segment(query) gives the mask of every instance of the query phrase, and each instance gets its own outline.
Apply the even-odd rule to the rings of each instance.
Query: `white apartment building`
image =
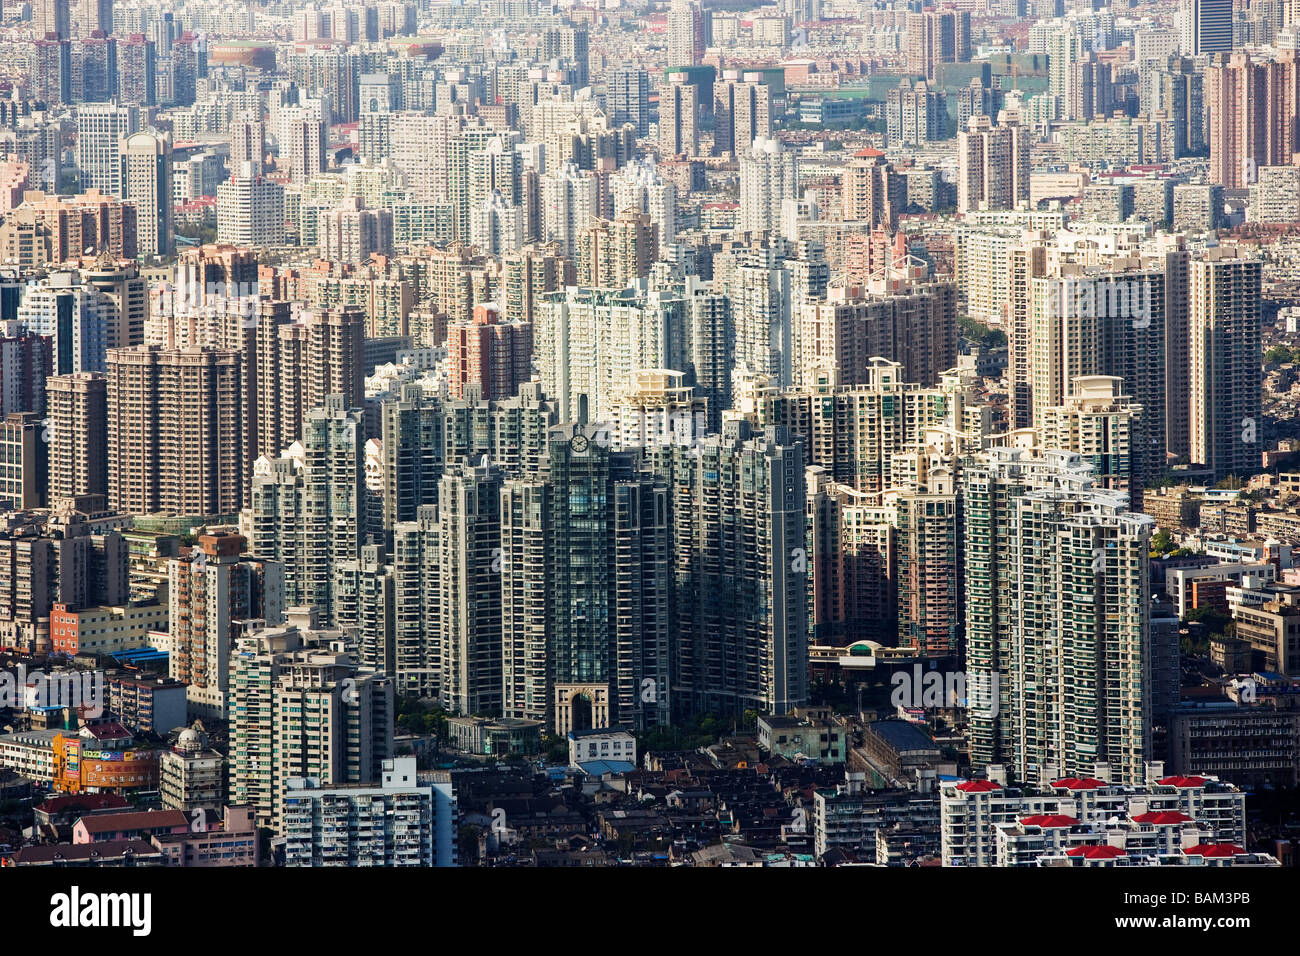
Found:
[[[323,787],[317,778],[294,778],[287,781],[282,830],[285,840],[285,861],[287,866],[457,866],[457,805],[449,774],[442,772],[427,775],[427,782],[420,782],[415,757],[398,757],[384,761],[380,784]]]
[[[798,198],[797,169],[794,152],[784,149],[779,141],[770,138],[755,140],[752,147],[741,155],[739,164],[740,172],[740,230],[752,232],[777,231],[782,223],[782,207],[785,200]]]
[[[1058,856],[1082,846],[1113,846],[1136,858],[1174,854],[1193,848],[1217,845],[1241,846],[1245,838],[1245,792],[1214,777],[1165,776],[1162,762],[1147,763],[1147,783],[1135,787],[1110,784],[1110,766],[1098,763],[1095,776],[1057,778],[1041,788],[1008,788],[1003,767],[989,767],[990,779],[944,782],[939,789],[943,866],[994,866],[1031,865],[1040,856]]]
[[[594,729],[586,731],[572,731],[568,733],[569,761],[570,767],[578,767],[584,764],[603,761],[622,761],[636,764],[636,740],[630,732],[610,729]]]
[[[241,170],[219,186],[217,192],[217,239],[219,243],[250,247],[275,246],[283,245],[285,240],[285,192],[281,185],[253,175],[250,165],[246,164]]]
[[[122,154],[120,148],[121,140],[140,130],[140,119],[138,107],[110,102],[81,104],[76,111],[77,135],[77,167],[81,174],[80,185],[83,192],[94,189],[122,198]]]

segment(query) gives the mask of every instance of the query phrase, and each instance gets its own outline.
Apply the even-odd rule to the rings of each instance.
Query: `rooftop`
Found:
[[[97,834],[156,828],[165,828],[189,825],[189,820],[184,812],[177,810],[153,811],[97,814],[81,817],[78,821],[90,835]]]

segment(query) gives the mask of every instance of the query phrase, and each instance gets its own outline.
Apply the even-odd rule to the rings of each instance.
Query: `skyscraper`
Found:
[[[675,215],[677,188],[672,181],[663,177],[652,162],[631,162],[610,178],[610,191],[612,196],[614,216],[618,216],[628,209],[647,214],[658,229],[658,241],[660,254],[674,241],[676,232]]]
[[[740,229],[750,232],[774,232],[780,228],[784,201],[798,197],[795,153],[784,149],[779,141],[768,138],[754,141],[753,147],[740,157]]]
[[[53,106],[70,102],[72,97],[72,58],[70,41],[49,35],[31,42],[29,49],[28,64],[32,97],[38,102]]]
[[[154,41],[141,34],[132,34],[125,40],[120,40],[117,45],[118,73],[118,85],[117,98],[123,104],[147,107],[157,105],[156,83],[157,67]]]
[[[361,666],[342,647],[343,633],[317,629],[310,618],[293,612],[286,627],[264,629],[238,639],[230,680],[230,791],[232,801],[252,807],[259,825],[280,829],[288,779],[312,777],[324,784],[371,783],[381,779],[383,761],[391,755],[395,707],[392,680]]]
[[[173,558],[167,562],[170,635],[169,676],[187,685],[188,712],[225,721],[231,673],[231,655],[236,641],[250,622],[272,627],[281,625],[284,618],[284,591],[283,570],[280,564],[247,555],[245,538],[236,534],[213,532],[200,535],[189,557]]]
[[[439,575],[437,600],[440,606],[439,698],[443,706],[459,714],[496,714],[503,705],[502,656],[502,619],[501,472],[488,464],[455,466],[443,476],[439,491]]]
[[[373,257],[391,254],[393,242],[393,214],[391,210],[366,208],[361,197],[345,197],[337,206],[319,211],[317,222],[317,242],[321,255],[330,261],[364,265]]]
[[[100,254],[92,266],[81,268],[82,280],[86,285],[95,289],[101,294],[102,311],[106,327],[104,336],[107,349],[144,344],[146,318],[149,312],[149,286],[137,263],[131,259],[116,259],[105,252]]]
[[[165,257],[172,253],[174,245],[172,178],[172,145],[169,133],[138,132],[121,140],[122,199],[134,202],[137,208],[138,248],[140,256]]]
[[[105,102],[116,95],[118,84],[116,50],[116,39],[102,34],[91,35],[84,32],[79,39],[71,43],[70,58],[71,99],[75,102]]]
[[[668,66],[692,66],[701,62],[707,42],[707,25],[706,15],[699,4],[690,0],[673,0],[667,16],[668,44]]]
[[[852,160],[844,167],[841,187],[842,217],[844,221],[865,223],[872,229],[881,226],[891,230],[896,226],[898,216],[906,204],[906,183],[886,160],[881,151],[866,147],[856,152]]]
[[[710,436],[694,447],[661,446],[653,450],[655,472],[670,482],[668,494],[672,524],[670,548],[674,595],[677,654],[673,682],[673,714],[762,712],[782,714],[806,701],[808,692],[807,525],[803,447],[781,427],[752,436],[746,422],[725,423],[723,435]]]
[[[252,164],[246,163],[234,172],[229,180],[220,184],[217,190],[217,239],[219,243],[243,246],[283,246],[285,239],[284,187],[254,173]]]
[[[46,379],[49,439],[49,492],[51,500],[86,495],[108,495],[107,400],[107,381],[103,373],[78,373]]]
[[[470,209],[469,228],[469,241],[485,254],[496,257],[517,251],[523,245],[524,239],[523,211],[496,189],[489,196]]]
[[[770,90],[762,81],[762,74],[726,71],[723,81],[714,85],[715,152],[724,156],[739,156],[749,150],[755,140],[771,138],[770,101]]]
[[[1300,106],[1300,67],[1294,51],[1287,51],[1268,61],[1253,60],[1248,53],[1235,53],[1225,57],[1215,57],[1205,73],[1204,100],[1206,135],[1210,151],[1209,182],[1231,189],[1245,188],[1256,181],[1258,167],[1290,164],[1298,145],[1294,125],[1288,120]]]
[[[0,416],[20,412],[33,412],[43,417],[47,409],[46,392],[47,377],[51,374],[52,358],[52,341],[18,322],[16,318],[0,320]]]
[[[958,212],[963,213],[979,209],[1013,209],[1029,198],[1029,174],[1030,130],[1020,125],[1016,116],[1003,113],[995,126],[987,116],[975,116],[970,119],[967,129],[958,133]]]
[[[579,286],[621,289],[647,276],[659,253],[658,228],[648,215],[629,206],[612,221],[597,218],[578,233],[575,251],[576,279]]]
[[[1144,420],[1140,445],[1133,449],[1135,472],[1146,480],[1163,470],[1165,449],[1166,346],[1164,269],[1140,269],[1101,271],[1030,280],[1029,347],[1024,356],[1028,362],[1034,424],[1041,424],[1048,408],[1066,405],[1072,381],[1079,376],[1101,375],[1121,377],[1124,390],[1143,408]]]
[[[109,34],[114,32],[113,12],[114,0],[75,0],[75,5],[71,11],[71,18],[78,36],[84,39],[99,31]]]
[[[358,561],[371,529],[365,477],[365,428],[363,411],[348,407],[341,396],[330,395],[322,406],[309,411],[304,421],[299,453],[260,464],[253,477],[251,549],[254,553],[280,562],[284,566],[286,606],[315,606],[324,622],[333,621],[336,611],[334,568],[338,562]]]
[[[300,108],[281,110],[279,154],[277,167],[287,172],[291,181],[302,182],[325,170],[328,157],[326,124],[313,110]]]
[[[1190,396],[1189,426],[1191,459],[1211,470],[1216,480],[1229,475],[1246,475],[1260,469],[1262,444],[1260,435],[1262,390],[1260,309],[1262,269],[1260,260],[1224,256],[1192,260],[1189,265]]]
[[[436,505],[425,505],[416,509],[416,520],[397,522],[392,529],[393,627],[393,660],[384,673],[391,673],[400,694],[436,698],[442,690],[441,669],[442,634],[440,601],[432,599],[430,582],[441,582],[439,528]],[[512,633],[505,629],[503,636]]]
[[[659,111],[659,139],[661,153],[667,157],[682,155],[689,157],[697,155],[699,147],[698,134],[699,88],[691,83],[689,74],[679,71],[668,73],[668,84],[661,88]]]
[[[580,90],[588,86],[590,81],[589,68],[589,33],[584,27],[566,26],[547,29],[542,32],[541,56],[546,60],[555,60],[571,66],[575,74],[574,89]]]
[[[1141,510],[1143,483],[1153,471],[1146,460],[1147,443],[1144,434],[1144,408],[1121,390],[1123,381],[1120,377],[1095,375],[1073,377],[1063,405],[1042,408],[1038,429],[1042,448],[1075,452],[1092,467],[1094,480],[1099,487],[1128,494],[1130,510]]]
[[[240,355],[234,351],[203,347],[169,350],[156,346],[139,346],[108,351],[108,474],[110,503],[119,511],[140,515],[230,516],[243,506],[244,446],[243,398]]]
[[[932,81],[937,78],[937,68],[940,63],[967,62],[971,57],[970,12],[966,10],[930,10],[909,12],[906,21],[906,55],[908,72]]]
[[[448,326],[449,393],[458,398],[466,396],[466,387],[470,382],[479,384],[481,397],[488,400],[511,398],[516,394],[520,385],[531,377],[533,345],[533,328],[531,323],[501,323],[499,307],[494,303],[480,303],[475,306],[473,323],[453,323]]]
[[[534,478],[513,478],[503,483],[500,503],[501,549],[503,716],[520,719],[547,720],[552,708],[548,650],[551,640],[550,590],[548,586],[548,565],[551,559],[546,532],[553,527],[552,513],[553,499],[547,481]]]
[[[69,270],[51,272],[28,286],[16,316],[31,332],[50,337],[51,360],[50,373],[56,375],[104,371],[106,350],[105,329],[112,306],[106,295],[96,288],[82,281],[80,271]]]
[[[973,766],[1003,763],[1018,781],[1035,782],[1090,774],[1098,762],[1108,763],[1115,782],[1142,783],[1151,746],[1150,596],[1147,568],[1152,519],[1128,512],[1126,497],[1093,488],[1089,469],[1076,454],[1049,451],[1040,459],[1011,449],[991,449],[968,461],[963,469],[966,658]]]
[[[896,605],[898,622],[898,646],[910,648],[921,658],[956,660],[960,652],[961,621],[959,591],[960,508],[952,469],[939,462],[930,465],[926,451],[912,453],[920,464],[918,480],[914,487],[897,496],[894,503]]]
[[[1187,55],[1231,52],[1234,46],[1233,27],[1233,0],[1182,0],[1182,52]]]
[[[122,198],[123,186],[121,142],[140,130],[139,109],[132,104],[105,103],[83,104],[76,110],[77,136],[77,167],[81,174],[82,191],[93,189]]]
[[[535,360],[544,393],[554,399],[563,422],[576,420],[584,400],[592,420],[607,421],[612,400],[625,388],[635,370],[645,368],[683,369],[687,356],[687,311],[684,299],[662,293],[633,288],[619,290],[570,287],[567,291],[552,293],[543,298],[535,326]]]
[[[592,172],[580,169],[571,163],[541,178],[543,208],[542,212],[544,241],[556,243],[561,252],[570,257],[574,255],[577,233],[586,226],[591,218],[599,216],[601,209],[597,179]]]
[[[510,574],[546,575],[546,663],[553,729],[558,733],[628,723],[643,727],[664,721],[671,691],[668,682],[668,512],[664,484],[634,473],[632,455],[611,451],[595,426],[580,423],[558,426],[551,430],[546,492],[549,496],[549,523],[545,527],[546,563],[540,567],[516,567],[511,553]],[[510,581],[508,593],[514,596],[532,590],[526,582]],[[527,545],[526,535],[512,540],[512,546]],[[515,648],[512,657],[519,661],[521,648]]]
[[[263,171],[263,165],[266,153],[265,140],[265,125],[259,112],[246,112],[232,118],[230,125],[230,139],[231,143],[229,165],[232,170],[240,170],[248,162],[252,176],[260,176]]]
[[[648,136],[650,115],[649,102],[649,79],[645,70],[637,67],[623,67],[613,71],[608,77],[607,98],[612,123],[618,126],[629,122],[635,129],[638,137]]]
[[[345,408],[364,408],[364,355],[365,315],[359,308],[345,306],[303,311],[298,322],[278,324],[279,350],[280,449],[302,436],[305,421],[312,410],[325,405],[328,396],[340,395]]]
[[[37,0],[32,6],[32,27],[37,40],[52,36],[63,41],[72,37],[70,4],[69,0]]]

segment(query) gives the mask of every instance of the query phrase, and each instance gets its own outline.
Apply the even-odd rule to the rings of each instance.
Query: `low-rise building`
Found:
[[[1275,709],[1265,705],[1253,706],[1224,701],[1184,703],[1175,710],[1170,723],[1168,739],[1169,768],[1175,773],[1188,776],[1214,776],[1242,787],[1267,787],[1288,788],[1300,785],[1300,711]]]
[[[923,861],[939,861],[941,850],[941,843],[937,827],[926,827],[900,823],[890,827],[882,827],[876,830],[876,864],[882,866],[904,866],[915,865]]]
[[[192,826],[185,832],[174,832],[153,835],[151,841],[163,854],[167,865],[172,866],[205,868],[216,867],[256,867],[259,862],[259,846],[258,835],[250,807],[225,807],[220,818],[208,822],[205,816],[191,817]]]
[[[899,781],[912,776],[916,769],[932,766],[941,759],[941,750],[930,735],[918,725],[906,720],[887,720],[872,722],[866,726],[863,737],[863,750],[871,764]]]
[[[289,866],[457,866],[457,808],[449,774],[441,772],[419,780],[415,758],[399,757],[384,760],[381,782],[377,785],[351,785],[323,787],[315,778],[292,778],[288,779],[280,828],[285,840],[285,863]]]
[[[1257,866],[1274,867],[1283,865],[1276,857],[1265,853],[1249,853],[1241,847],[1232,844],[1218,843],[1184,847],[1178,852],[1155,854],[1132,854],[1123,848],[1106,844],[1089,844],[1076,846],[1059,855],[1043,854],[1032,864],[1040,867],[1061,866],[1093,867],[1160,866]]]
[[[90,654],[98,656],[110,656],[121,651],[142,647],[149,643],[149,632],[156,630],[166,630],[168,626],[168,609],[165,604],[153,601],[139,605],[99,606],[70,611],[65,604],[54,604],[50,616],[51,647],[55,653],[71,656]]]
[[[1195,583],[1205,581],[1220,581],[1232,584],[1240,583],[1247,576],[1269,582],[1276,580],[1277,574],[1276,566],[1268,562],[1239,562],[1235,563],[1220,563],[1198,568],[1182,567],[1169,569],[1166,574],[1166,590],[1176,603],[1179,617],[1186,620],[1188,610],[1194,608],[1196,597],[1192,588]]]
[[[878,854],[878,831],[898,827],[937,831],[939,819],[939,799],[934,793],[902,789],[866,789],[863,773],[849,773],[845,784],[833,788],[814,792],[813,815],[814,852],[820,858],[833,848],[855,853],[861,858],[871,859]]]
[[[1221,671],[1230,674],[1238,674],[1252,671],[1253,653],[1251,644],[1239,638],[1218,635],[1210,638],[1210,662]]]
[[[1237,637],[1249,643],[1252,649],[1253,669],[1291,676],[1300,676],[1300,606],[1276,601],[1271,601],[1257,607],[1243,604],[1237,606],[1234,612]]]
[[[158,750],[145,747],[136,748],[132,733],[117,722],[83,727],[79,732],[62,731],[53,738],[53,785],[56,790],[76,793],[88,790],[152,790],[158,787]]]
[[[581,767],[585,764],[616,761],[636,765],[636,739],[629,731],[614,729],[595,729],[580,731],[570,731],[567,736],[569,751],[569,766],[574,767]]]
[[[448,737],[453,747],[462,752],[480,755],[503,755],[516,754],[527,756],[540,753],[544,722],[519,718],[487,718],[469,715],[448,718]]]
[[[54,780],[54,740],[66,732],[56,728],[30,730],[0,735],[0,767],[11,769],[30,779],[48,783]]]
[[[108,706],[109,712],[128,729],[136,733],[151,733],[163,736],[175,728],[185,724],[187,711],[186,684],[165,678],[115,675],[107,678]]]
[[[1143,512],[1153,517],[1160,528],[1173,532],[1179,530],[1196,528],[1199,524],[1199,514],[1201,503],[1201,496],[1192,493],[1185,486],[1165,489],[1144,489],[1142,505]]]
[[[157,835],[180,834],[188,832],[191,826],[190,818],[181,811],[163,810],[138,812],[132,809],[120,812],[97,813],[83,816],[73,825],[72,838],[74,844],[98,843],[125,840],[148,840]]]
[[[758,741],[760,749],[792,760],[811,759],[824,764],[841,764],[847,760],[848,738],[845,729],[831,720],[828,715],[797,711],[792,714],[781,716],[762,715],[757,719]]]
[[[1109,766],[1098,764],[1095,777],[1058,779],[1045,787],[1007,787],[1001,767],[990,768],[991,779],[946,782],[940,786],[942,858],[944,866],[1025,865],[1043,855],[1059,854],[1084,844],[1109,844],[1144,857],[1173,852],[1198,843],[1241,843],[1245,838],[1245,792],[1214,777],[1165,775],[1163,763],[1147,764],[1148,782],[1140,787],[1109,784]]]
[[[166,866],[164,854],[149,842],[137,839],[81,844],[55,844],[24,847],[0,859],[0,866],[9,867],[38,866],[68,868],[152,866]]]
[[[221,753],[208,747],[206,735],[193,728],[182,730],[174,747],[159,753],[159,786],[162,806],[167,809],[188,810],[204,807],[222,806],[226,798],[226,761]]]

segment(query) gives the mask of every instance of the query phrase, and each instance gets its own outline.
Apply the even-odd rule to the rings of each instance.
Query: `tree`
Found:
[[[478,856],[479,834],[479,828],[471,824],[464,824],[458,828],[458,857],[461,865],[476,865]]]
[[[544,740],[542,749],[547,762],[553,764],[568,764],[569,754],[567,741],[563,738],[548,735]]]
[[[969,316],[958,317],[959,329],[962,335],[976,345],[984,349],[992,349],[1005,346],[1007,341],[1005,333],[1000,330],[991,328]]]
[[[1296,351],[1282,344],[1277,344],[1269,348],[1265,353],[1265,361],[1270,364],[1283,364],[1297,361]]]

